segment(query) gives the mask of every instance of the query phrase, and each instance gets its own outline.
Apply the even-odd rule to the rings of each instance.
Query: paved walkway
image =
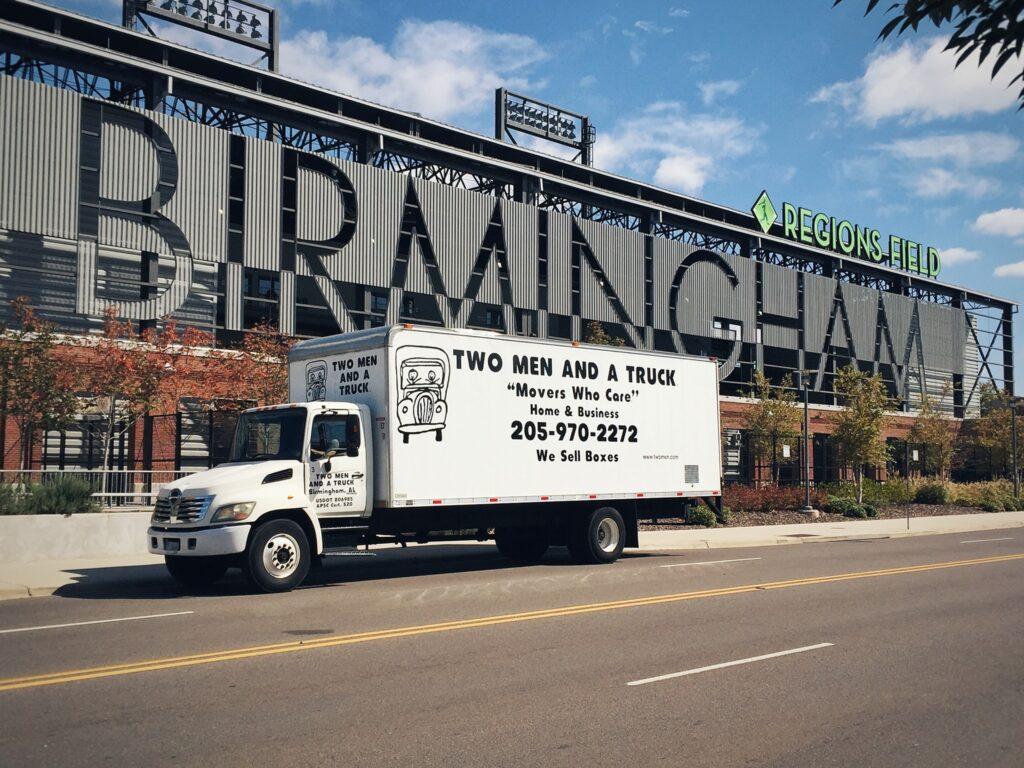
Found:
[[[905,519],[863,520],[713,529],[692,528],[640,532],[641,550],[698,550],[720,548],[750,547],[852,539],[881,538],[981,531],[1024,527],[1024,511],[911,518],[909,530]],[[57,559],[23,563],[0,563],[0,600],[21,597],[49,595],[77,582],[86,581],[92,586],[129,583],[140,588],[161,584],[171,585],[160,557],[152,555],[125,555],[99,559]],[[389,544],[372,549],[387,549],[399,557],[408,557],[415,544],[401,553]],[[477,542],[466,542],[466,546],[484,547]]]
[[[859,520],[729,528],[699,529],[684,529],[642,532],[640,538],[642,550],[679,550],[744,547],[864,538],[884,538],[1003,529],[1024,526],[1024,512],[1002,512],[910,518],[909,527],[906,519]]]

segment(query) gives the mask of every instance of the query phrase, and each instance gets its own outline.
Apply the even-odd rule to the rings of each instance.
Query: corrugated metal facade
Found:
[[[112,304],[123,316],[142,320],[172,315],[203,324],[242,329],[246,269],[280,272],[279,322],[282,332],[295,332],[295,300],[304,288],[295,279],[312,277],[341,329],[356,327],[366,311],[362,289],[375,289],[389,301],[377,314],[398,321],[403,291],[433,295],[439,281],[448,297],[505,305],[499,274],[507,275],[516,311],[568,318],[574,330],[591,320],[623,325],[651,345],[655,330],[722,341],[737,332],[744,343],[795,350],[802,332],[805,351],[822,354],[838,290],[853,338],[837,315],[830,340],[832,348],[852,345],[859,359],[873,361],[880,326],[890,329],[897,364],[917,363],[916,328],[929,371],[963,373],[965,353],[977,360],[977,350],[965,347],[965,315],[961,310],[883,293],[884,318],[879,313],[878,291],[733,255],[696,253],[693,246],[632,231],[347,161],[325,158],[351,185],[350,201],[336,179],[299,163],[293,182],[284,179],[288,148],[251,137],[244,138],[244,182],[231,189],[231,135],[225,131],[150,112],[102,104],[103,113],[143,116],[164,131],[171,145],[158,150],[153,137],[132,127],[132,120],[102,122],[98,152],[82,130],[84,97],[7,76],[0,79],[0,273],[0,299],[25,293],[68,318],[69,327],[85,326]],[[100,215],[97,239],[79,235],[80,147],[91,146],[100,161],[98,197],[121,202],[158,201],[153,217]],[[141,250],[160,254],[159,292],[149,299],[117,286]],[[339,248],[302,249],[337,236],[345,221],[355,221],[349,241]],[[466,325],[472,301],[453,312],[440,300],[441,321]],[[290,227],[299,246],[294,266],[282,262],[282,241]],[[474,275],[484,245],[495,250],[482,274]],[[241,240],[229,261],[229,219]],[[523,327],[544,334],[548,324],[540,319]],[[650,254],[650,323],[647,319],[648,246]],[[878,362],[891,363],[884,340]],[[162,216],[170,225],[159,233],[154,223]],[[403,251],[404,235],[417,230],[407,250]],[[546,255],[546,281],[540,271],[542,247]],[[294,197],[294,222],[289,224],[289,197]],[[686,342],[673,335],[672,345],[681,350]],[[504,325],[516,327],[506,306]],[[546,238],[541,238],[541,217],[546,218]],[[475,296],[465,293],[480,278]]]
[[[38,84],[0,76],[0,228],[61,238],[75,239],[77,233],[78,183],[80,116],[79,112],[80,96]]]

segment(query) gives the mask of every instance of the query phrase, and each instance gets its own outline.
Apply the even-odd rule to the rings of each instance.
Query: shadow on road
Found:
[[[517,563],[500,556],[492,544],[460,544],[393,548],[326,557],[322,564],[313,567],[301,590],[343,586],[360,582],[474,572],[567,566],[580,567],[573,564],[564,548],[553,547],[540,564]],[[96,600],[154,600],[186,597],[220,597],[254,593],[239,569],[230,569],[223,579],[209,589],[198,593],[186,593],[173,582],[162,564],[78,569],[68,572],[76,580],[53,591],[55,597]],[[628,552],[623,555],[623,560],[662,556],[657,553]]]

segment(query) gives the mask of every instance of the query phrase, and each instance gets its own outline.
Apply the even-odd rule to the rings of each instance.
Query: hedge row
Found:
[[[67,515],[80,513],[99,512],[100,506],[91,496],[93,489],[89,483],[79,478],[67,477],[59,477],[53,480],[16,486],[0,482],[0,515],[51,514]]]

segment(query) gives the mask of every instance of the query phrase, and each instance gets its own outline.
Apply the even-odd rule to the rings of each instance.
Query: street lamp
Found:
[[[802,511],[808,514],[815,512],[810,502],[809,426],[809,395],[811,374],[817,372],[797,370],[792,373],[795,387],[803,393],[803,424],[802,455],[805,497],[805,503]]]

